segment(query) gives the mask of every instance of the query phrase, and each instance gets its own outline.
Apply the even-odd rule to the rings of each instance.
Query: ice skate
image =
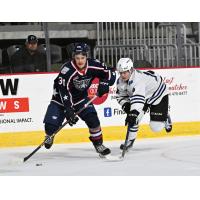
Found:
[[[46,149],[50,149],[53,144],[54,139],[55,138],[48,135],[46,135],[45,137],[45,141],[47,138],[47,140],[44,144],[44,145]]]
[[[170,116],[171,115],[167,115],[167,120],[165,122],[165,128],[166,132],[171,132],[172,128],[172,122]]]
[[[102,157],[103,157],[111,153],[110,149],[104,146],[102,142],[102,138],[101,140],[93,141],[91,139],[91,136],[89,139],[91,140],[93,144],[97,153],[99,153],[99,156]]]

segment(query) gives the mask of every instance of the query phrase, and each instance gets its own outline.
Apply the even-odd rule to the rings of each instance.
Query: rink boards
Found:
[[[36,145],[42,142],[44,136],[43,127],[43,119],[53,91],[52,87],[54,78],[58,75],[55,73],[45,73],[41,74],[31,74],[0,75],[0,84],[2,96],[0,100],[0,147],[21,146]],[[153,69],[162,76],[168,87],[170,95],[170,111],[173,122],[174,122],[173,130],[169,135],[164,131],[157,133],[153,133],[148,126],[149,120],[149,115],[146,114],[141,123],[138,135],[138,138],[171,136],[200,134],[200,108],[199,104],[200,100],[200,92],[199,88],[200,82],[200,67],[195,67],[193,68],[181,68],[159,69]],[[108,94],[94,102],[95,107],[98,113],[103,129],[104,140],[120,140],[124,139],[126,131],[124,124],[125,115],[122,111],[115,98],[116,90],[116,84],[110,88],[109,96]],[[87,142],[89,136],[88,131],[84,123],[80,119],[75,129],[67,126],[58,135],[55,142],[59,143]],[[98,84],[95,80],[89,90],[88,96],[92,97],[95,94]]]
[[[200,133],[200,122],[187,122],[183,123],[175,123],[173,126],[173,130],[172,132],[167,134],[165,131],[162,131],[157,133],[153,133],[150,129],[148,125],[141,125],[138,133],[138,137],[136,138],[156,138],[163,137],[184,136],[199,135]],[[6,147],[25,146],[38,145],[43,142],[44,136],[44,132],[42,131],[33,131],[31,132],[24,132],[8,133],[4,133],[0,134],[0,147]],[[88,140],[89,134],[87,128],[79,128],[75,129],[66,129],[59,132],[55,139],[55,143],[59,144],[66,143],[89,142],[89,138]],[[125,139],[126,127],[122,126],[118,126],[114,127],[115,126],[111,127],[103,127],[103,136],[105,141],[119,140],[123,140]]]

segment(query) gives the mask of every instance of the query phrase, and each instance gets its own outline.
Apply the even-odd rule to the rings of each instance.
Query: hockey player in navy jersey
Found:
[[[162,77],[152,71],[148,71],[144,72],[134,69],[132,60],[129,58],[121,58],[117,64],[117,71],[119,72],[120,76],[117,82],[117,102],[121,105],[123,110],[127,113],[125,124],[128,125],[129,136],[127,145],[125,148],[127,150],[132,147],[137,135],[138,129],[138,125],[146,111],[149,109],[150,111],[150,128],[155,132],[161,131],[164,127],[167,132],[170,132],[172,129],[172,125],[170,117],[168,111],[168,93],[166,85],[163,81]],[[124,150],[124,144],[121,144],[120,149]]]
[[[99,84],[97,92],[98,96],[100,97],[109,92],[109,86],[114,84],[115,80],[115,72],[113,72],[97,60],[92,59],[88,58],[88,48],[87,44],[81,43],[77,43],[74,48],[72,60],[63,64],[61,68],[60,73],[54,81],[54,90],[52,98],[47,110],[44,120],[46,136],[45,139],[50,138],[45,142],[45,146],[48,150],[52,146],[54,138],[50,137],[62,124],[65,118],[68,120],[70,126],[76,124],[80,117],[85,122],[89,130],[90,136],[89,138],[93,144],[96,150],[99,154],[104,156],[110,153],[110,149],[103,145],[103,138],[99,119],[96,112],[95,108],[92,104],[89,106],[78,115],[78,118],[74,113],[81,109],[89,100],[87,91],[91,84],[94,78],[99,78]]]

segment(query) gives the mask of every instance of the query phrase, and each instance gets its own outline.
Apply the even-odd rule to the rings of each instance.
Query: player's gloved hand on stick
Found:
[[[103,81],[103,80],[99,82],[98,90],[97,91],[97,95],[100,97],[109,92],[109,83],[107,81]]]
[[[136,110],[134,110],[130,111],[127,115],[127,116],[125,120],[125,125],[129,124],[130,125],[134,125],[138,124],[138,122],[137,118],[139,114],[140,113]]]
[[[75,113],[73,109],[71,108],[69,108],[64,111],[64,112],[67,120],[70,126],[72,126],[77,123],[77,122],[79,119],[76,115],[75,117]]]
[[[124,112],[128,114],[130,112],[130,108],[131,106],[129,102],[127,102],[122,105],[122,109]]]

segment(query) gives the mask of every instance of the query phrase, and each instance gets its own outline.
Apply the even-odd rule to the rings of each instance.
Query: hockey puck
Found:
[[[42,166],[42,163],[37,163],[36,166]]]

